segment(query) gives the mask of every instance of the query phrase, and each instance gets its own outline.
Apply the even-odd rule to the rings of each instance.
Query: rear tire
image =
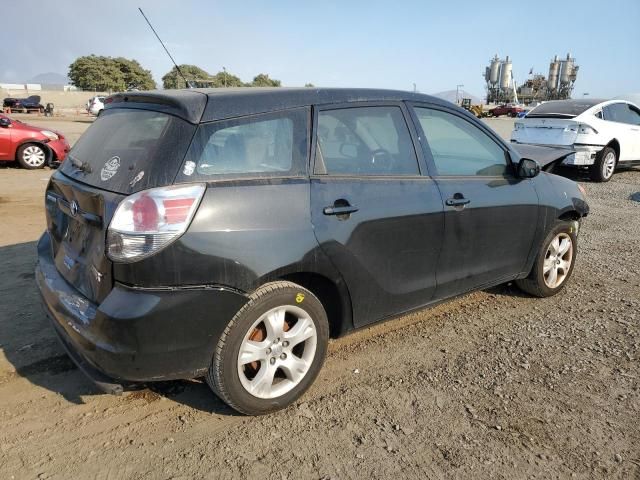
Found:
[[[590,168],[590,176],[593,181],[600,182],[608,182],[613,176],[618,161],[616,153],[614,149],[610,147],[606,147],[597,154],[595,162]]]
[[[47,159],[47,153],[41,145],[30,143],[29,144],[25,144],[19,147],[17,151],[17,160],[21,167],[27,169],[37,169],[42,168],[46,165]]]
[[[311,385],[321,369],[326,353],[329,335],[328,319],[322,305],[312,292],[291,282],[279,281],[263,285],[251,295],[248,302],[237,313],[226,327],[218,342],[206,378],[208,385],[222,400],[235,410],[248,415],[261,415],[287,407],[300,397]]]
[[[577,253],[577,233],[573,222],[560,221],[549,233],[536,257],[532,270],[527,278],[516,280],[516,285],[525,292],[538,297],[549,297],[557,294],[565,287],[572,274]]]

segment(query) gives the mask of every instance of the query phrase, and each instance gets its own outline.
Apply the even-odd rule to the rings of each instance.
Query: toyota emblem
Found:
[[[78,214],[79,208],[77,201],[73,200],[70,205],[70,209],[71,215],[75,217]]]

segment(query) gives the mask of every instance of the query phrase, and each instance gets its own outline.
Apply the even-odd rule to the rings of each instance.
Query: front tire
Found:
[[[35,144],[30,144],[21,145],[17,151],[17,159],[21,167],[27,169],[37,169],[42,168],[45,166],[47,158],[47,153],[41,145]]]
[[[616,153],[614,149],[610,147],[606,147],[597,154],[594,164],[590,168],[590,173],[591,179],[597,182],[607,182],[612,178],[618,161]]]
[[[326,353],[329,335],[328,319],[322,304],[312,292],[291,282],[279,281],[266,284],[255,291],[226,327],[217,345],[206,379],[210,387],[223,401],[236,410],[247,415],[261,415],[285,408],[299,398],[311,385],[321,369]]]
[[[548,234],[535,260],[532,270],[527,278],[516,280],[516,284],[521,290],[538,297],[549,297],[557,294],[563,289],[570,278],[574,268],[577,251],[577,232],[573,222],[560,222]]]

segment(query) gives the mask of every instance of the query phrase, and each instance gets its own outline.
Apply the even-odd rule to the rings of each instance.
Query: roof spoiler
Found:
[[[108,110],[115,108],[126,108],[158,111],[179,117],[193,124],[199,123],[206,106],[208,98],[205,94],[191,90],[173,90],[170,95],[161,91],[131,92],[117,93],[105,99],[105,109]]]

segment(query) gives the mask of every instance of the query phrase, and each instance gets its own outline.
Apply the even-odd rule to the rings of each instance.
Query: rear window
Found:
[[[266,114],[202,124],[198,128],[178,176],[178,181],[206,181],[229,177],[275,177],[300,175],[306,173],[307,131],[308,114],[306,109],[296,109],[272,114]]]
[[[594,101],[569,100],[567,101],[552,101],[546,102],[534,108],[527,116],[528,118],[535,117],[547,117],[545,116],[560,118],[571,118],[581,114],[590,108],[601,102],[599,101]]]
[[[74,145],[61,168],[62,173],[86,184],[119,193],[130,193],[149,188],[168,185],[172,183],[181,164],[196,127],[179,118],[159,112],[129,109],[113,109],[104,111]]]

